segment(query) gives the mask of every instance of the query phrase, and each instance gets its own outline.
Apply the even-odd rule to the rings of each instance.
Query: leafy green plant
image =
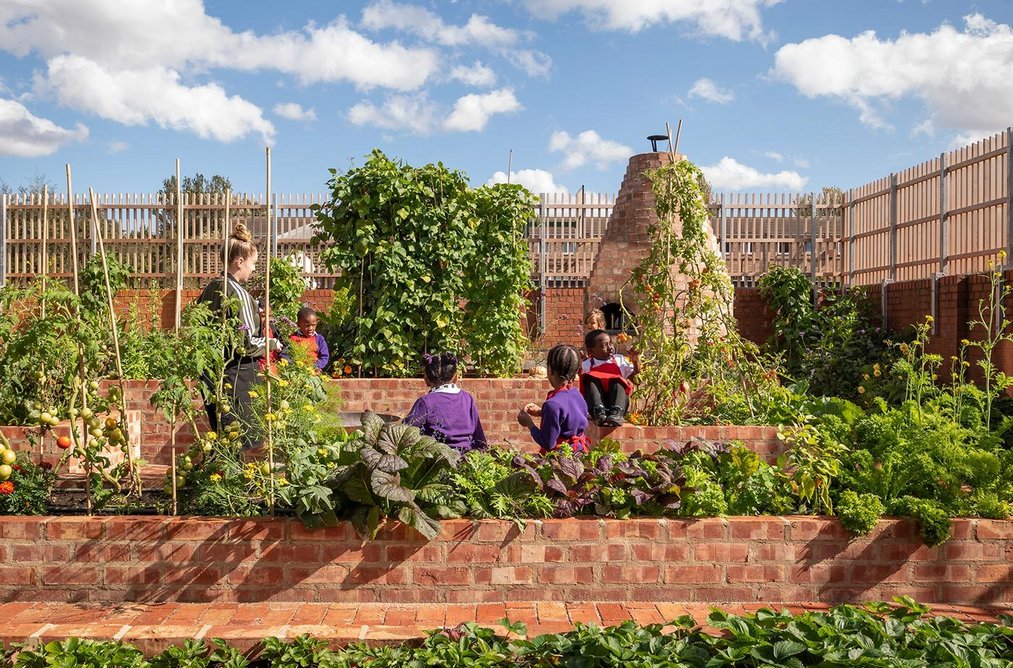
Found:
[[[879,497],[870,493],[859,494],[849,489],[840,495],[836,508],[837,515],[840,519],[842,524],[852,535],[860,536],[869,534],[875,527],[878,520],[885,512],[885,507]]]
[[[511,464],[518,453],[506,448],[491,448],[487,450],[474,450],[465,454],[456,470],[450,476],[450,482],[467,516],[477,518],[489,518],[512,519],[550,516],[554,508],[553,502],[540,490],[540,486],[527,471],[519,471]]]
[[[458,516],[462,508],[450,508],[453,498],[450,487],[444,481],[444,474],[457,466],[460,455],[456,450],[427,436],[422,436],[417,428],[400,423],[385,423],[375,414],[367,412],[363,417],[361,435],[343,446],[336,465],[322,483],[334,493],[334,504],[364,537],[374,538],[383,519],[391,518],[412,527],[428,539],[434,539],[440,532],[439,522],[431,516],[444,517]]]
[[[336,337],[348,341],[336,347],[335,354],[348,357],[353,364],[377,373],[397,376],[414,375],[420,352],[433,350],[466,352],[481,369],[497,373],[513,372],[519,365],[521,337],[517,306],[531,270],[522,233],[531,217],[531,194],[516,186],[500,185],[471,190],[466,175],[437,163],[416,168],[393,160],[375,150],[365,165],[340,175],[331,169],[331,201],[314,207],[321,230],[313,240],[321,245],[320,258],[333,271],[341,271],[336,290],[351,302],[352,324]]]
[[[46,514],[56,477],[51,463],[34,463],[28,452],[19,452],[9,478],[0,483],[0,515],[41,515]],[[4,451],[10,450],[10,442],[0,433],[0,445],[4,446]]]
[[[36,649],[28,648],[18,654],[16,665],[20,668],[47,668],[53,666],[79,666],[83,668],[104,668],[110,666],[121,668],[147,668],[151,665],[145,659],[143,653],[134,646],[127,643],[70,638],[64,641],[52,641]]]

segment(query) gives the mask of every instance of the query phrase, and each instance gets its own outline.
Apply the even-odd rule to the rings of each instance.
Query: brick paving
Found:
[[[168,646],[190,639],[222,638],[245,652],[267,637],[292,638],[305,633],[339,646],[358,641],[380,644],[420,638],[429,629],[475,621],[498,628],[496,622],[505,617],[528,624],[529,635],[567,631],[577,623],[611,625],[632,619],[642,624],[660,623],[688,614],[703,623],[712,606],[696,603],[671,603],[515,602],[467,605],[409,605],[305,603],[182,603],[95,605],[19,602],[0,604],[0,618],[5,620],[0,642],[46,642],[73,636],[97,639],[117,639],[137,645],[148,653],[156,653]],[[995,621],[999,614],[1013,612],[1009,609],[932,605],[932,613],[955,617],[969,622]],[[785,605],[755,603],[722,605],[721,610],[742,615],[763,607],[786,608],[794,613],[829,608],[826,604],[797,604]]]

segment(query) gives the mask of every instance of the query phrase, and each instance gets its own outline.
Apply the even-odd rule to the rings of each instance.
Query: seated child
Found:
[[[422,364],[426,384],[430,388],[427,394],[417,400],[403,422],[420,428],[422,433],[463,452],[486,448],[486,439],[475,402],[472,395],[456,386],[458,361],[454,353],[444,353],[436,355],[424,354]]]
[[[298,311],[297,318],[298,331],[289,336],[293,346],[297,345],[307,351],[317,370],[323,370],[329,362],[329,351],[326,341],[322,335],[316,332],[318,317],[314,309],[310,307],[303,307]]]
[[[639,371],[639,357],[634,351],[629,360],[624,356],[615,353],[609,334],[601,329],[589,332],[585,337],[585,344],[587,359],[581,364],[580,390],[586,401],[586,407],[594,422],[600,426],[619,426],[623,424],[633,387],[632,380]]]
[[[587,453],[590,449],[590,441],[584,433],[588,425],[586,405],[579,391],[574,384],[580,364],[580,355],[574,347],[563,344],[558,344],[548,351],[546,363],[548,380],[553,390],[547,394],[546,400],[540,408],[535,404],[529,403],[518,413],[518,423],[529,428],[533,439],[540,445],[542,454],[556,449],[565,444],[569,444],[574,453]],[[540,417],[540,425],[536,426],[532,417]]]

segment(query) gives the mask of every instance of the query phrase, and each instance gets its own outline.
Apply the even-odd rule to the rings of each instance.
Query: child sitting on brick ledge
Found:
[[[587,411],[598,426],[619,426],[623,424],[633,387],[632,380],[639,371],[639,357],[635,352],[631,352],[631,358],[615,353],[610,336],[606,331],[600,329],[589,332],[584,339],[587,357],[581,365],[580,390],[586,401]]]
[[[533,438],[540,446],[543,454],[567,443],[575,453],[582,453],[590,451],[590,441],[584,433],[588,425],[585,401],[574,384],[580,364],[580,355],[574,347],[563,344],[558,344],[548,351],[546,363],[548,380],[553,389],[547,396],[541,407],[529,402],[518,414],[518,422],[529,429]],[[533,417],[541,417],[540,426],[535,425]]]
[[[422,433],[463,452],[486,447],[486,439],[475,402],[471,395],[456,385],[458,359],[453,353],[444,353],[436,355],[424,354],[422,362],[424,376],[429,392],[418,399],[403,422],[418,427]]]

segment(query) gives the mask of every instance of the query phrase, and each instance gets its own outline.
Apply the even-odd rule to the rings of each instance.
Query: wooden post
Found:
[[[183,206],[181,184],[181,173],[180,160],[176,158],[176,230],[177,234],[176,265],[175,303],[174,330],[178,332],[181,322],[183,270],[184,227],[183,214]]]
[[[271,392],[271,352],[269,344],[271,337],[270,321],[271,317],[270,290],[270,274],[272,254],[272,210],[271,187],[271,151],[269,145],[266,149],[266,227],[268,242],[266,249],[265,270],[265,291],[264,295],[266,332],[262,331],[268,345],[266,350],[267,362],[265,378],[265,397],[266,411],[269,415],[272,411]],[[268,456],[268,461],[270,469],[269,482],[269,508],[272,515],[275,511],[275,487],[273,425],[271,421],[266,421]]]
[[[89,187],[89,194],[96,238],[102,264],[110,325],[112,334],[120,399],[121,422],[125,431],[127,427],[127,409],[126,396],[117,323],[109,275],[107,259],[103,238],[98,221],[98,212],[94,191]],[[123,433],[123,441],[126,445],[126,451],[128,468],[132,489],[140,496],[140,482],[139,471],[135,470],[131,448],[127,438],[127,433]]]
[[[73,278],[73,287],[75,295],[79,295],[79,281],[78,250],[76,228],[74,217],[73,198],[71,167],[69,163],[66,164],[66,174],[68,197],[68,217],[71,240],[71,254]]]
[[[727,219],[725,193],[721,193],[719,199],[719,249],[722,262],[727,265],[726,257],[727,237]]]
[[[543,194],[540,204],[539,231],[539,334],[544,335],[547,330],[547,314],[546,295],[547,283],[546,279],[547,263],[546,253],[547,237],[547,233],[545,220],[546,216],[546,206],[545,202],[547,194]]]
[[[948,269],[949,239],[947,204],[947,176],[946,153],[940,153],[939,190],[940,259],[939,273],[945,275]]]
[[[43,200],[42,233],[42,265],[41,269],[42,289],[43,293],[41,305],[42,318],[46,318],[46,294],[48,279],[48,184],[44,185]]]
[[[854,227],[855,211],[854,193],[853,189],[849,189],[848,194],[848,287],[854,286],[855,266],[855,231]]]
[[[1013,268],[1013,128],[1009,127],[1005,130],[1006,148],[1006,223],[1006,256],[1004,266],[1007,268]]]
[[[7,230],[8,224],[7,220],[9,195],[5,193],[0,196],[0,287],[6,286],[7,262]]]
[[[812,285],[813,297],[813,304],[817,303],[819,291],[817,279],[817,193],[810,193],[810,199],[811,203],[809,227],[810,245],[810,278]]]
[[[897,177],[896,173],[890,173],[890,179],[889,202],[889,281],[896,281],[897,247],[896,241],[897,235]]]

